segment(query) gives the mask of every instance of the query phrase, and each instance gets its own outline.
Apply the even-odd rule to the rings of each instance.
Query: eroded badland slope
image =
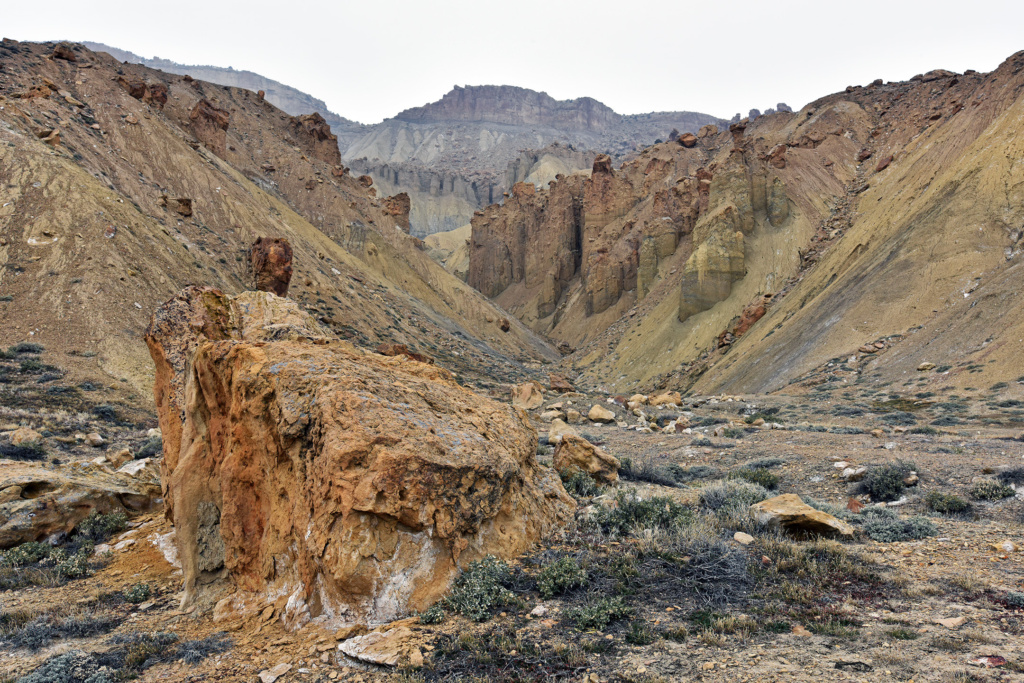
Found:
[[[585,382],[625,391],[637,384],[695,390],[757,393],[781,389],[832,359],[848,360],[852,378],[875,381],[906,381],[922,363],[951,367],[927,374],[928,385],[981,386],[1021,377],[1024,366],[1013,350],[1024,335],[1013,301],[1019,288],[1019,242],[1024,226],[1024,169],[1019,131],[1024,104],[1024,55],[1016,54],[991,74],[934,72],[904,83],[874,83],[823,98],[794,113],[778,113],[650,148],[617,171],[600,163],[590,179],[570,175],[540,193],[519,185],[502,207],[491,207],[474,218],[469,281],[535,329],[581,349],[568,363]],[[891,340],[883,353],[858,348],[884,338]]]
[[[296,252],[291,294],[350,339],[371,346],[384,341],[401,343],[474,371],[493,365],[513,369],[509,359],[536,360],[552,353],[544,342],[517,324],[504,333],[498,326],[504,314],[432,261],[416,241],[395,226],[402,216],[341,166],[337,144],[321,118],[288,116],[249,91],[214,85],[116,61],[104,54],[76,48],[69,59],[52,58],[53,46],[7,42],[0,46],[0,137],[0,203],[4,224],[0,254],[0,321],[5,342],[34,341],[47,347],[46,360],[93,377],[98,371],[127,381],[145,397],[152,382],[152,366],[140,336],[155,306],[191,282],[235,292],[249,287],[246,249],[259,236],[287,237]]]

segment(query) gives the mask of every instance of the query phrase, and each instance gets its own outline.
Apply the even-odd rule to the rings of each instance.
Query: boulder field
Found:
[[[382,623],[425,608],[442,596],[461,566],[487,555],[513,557],[565,523],[576,507],[553,470],[536,461],[537,436],[525,412],[480,396],[458,385],[447,370],[404,356],[383,357],[335,338],[293,302],[265,292],[246,292],[234,298],[211,288],[190,287],[156,311],[145,338],[157,367],[155,394],[164,440],[163,484],[184,575],[184,605],[221,603],[220,611],[258,603],[245,596],[284,600],[284,622],[293,629],[317,617],[335,623]]]

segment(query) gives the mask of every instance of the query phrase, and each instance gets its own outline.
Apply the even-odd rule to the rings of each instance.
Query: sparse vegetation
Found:
[[[1001,500],[1015,495],[1016,491],[1011,487],[999,481],[993,480],[983,480],[974,484],[970,491],[970,496],[976,500],[987,501],[992,501]]]
[[[474,621],[485,621],[499,608],[515,604],[516,598],[508,587],[512,580],[512,571],[506,563],[492,556],[488,556],[480,560],[471,563],[454,581],[448,596],[443,599],[445,607]]]
[[[692,513],[679,503],[669,498],[656,496],[646,499],[639,498],[633,490],[619,492],[616,498],[617,505],[612,508],[602,507],[595,517],[595,521],[605,533],[619,534],[632,532],[644,528],[657,528],[666,529],[684,523],[692,518]]]
[[[107,540],[114,534],[124,530],[127,525],[127,515],[122,511],[116,511],[108,514],[104,514],[94,511],[75,528],[78,534],[96,543],[101,543]]]
[[[565,612],[566,617],[572,620],[577,629],[586,630],[603,630],[614,621],[631,616],[634,612],[620,595],[611,597],[597,598],[581,606],[569,608]]]
[[[969,502],[954,494],[948,494],[935,491],[931,491],[924,497],[925,504],[931,509],[936,512],[944,514],[957,514],[967,512],[971,507]]]
[[[746,481],[763,487],[769,490],[777,488],[780,477],[766,468],[756,468],[744,467],[729,473],[729,479],[741,479]]]
[[[897,500],[906,488],[904,481],[915,468],[913,463],[901,461],[869,468],[865,474],[860,486],[861,491],[871,496],[872,500],[885,502]]]
[[[566,556],[557,560],[543,569],[537,577],[538,590],[543,598],[548,599],[565,593],[570,590],[585,586],[589,578],[586,568],[574,557]]]
[[[123,594],[126,601],[133,604],[139,604],[149,600],[152,595],[152,589],[147,583],[138,583],[125,590]]]
[[[578,469],[573,469],[559,472],[560,477],[564,487],[568,493],[576,498],[588,498],[599,495],[605,490],[588,474]]]
[[[699,503],[701,507],[712,511],[727,513],[735,510],[748,508],[753,504],[769,498],[770,494],[767,489],[758,484],[740,480],[726,480],[713,483],[701,489],[699,496]]]
[[[925,517],[914,517],[906,519],[876,515],[871,515],[863,522],[863,531],[873,540],[886,543],[920,539],[936,535],[938,530],[931,521]]]

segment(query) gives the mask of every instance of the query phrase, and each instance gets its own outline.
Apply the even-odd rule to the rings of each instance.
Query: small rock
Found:
[[[88,445],[95,447],[101,447],[106,443],[103,437],[99,433],[93,432],[89,433],[85,436],[85,440]]]
[[[858,513],[864,508],[864,504],[852,497],[849,497],[847,505],[847,509],[854,513]]]
[[[929,362],[922,362],[917,368],[918,371],[928,371],[933,369],[937,366],[933,363]]]
[[[530,611],[530,615],[536,617],[542,617],[547,615],[549,610],[543,605],[538,605]]]
[[[912,487],[917,485],[919,481],[919,477],[916,473],[912,473],[903,479],[904,485],[908,487]]]
[[[967,619],[963,616],[953,618],[939,619],[934,620],[934,623],[941,625],[949,629],[954,630],[966,623]]]
[[[784,528],[822,534],[849,536],[853,536],[853,528],[848,524],[806,504],[795,494],[783,494],[752,505],[750,509],[760,521],[775,524]]]
[[[551,422],[556,419],[564,419],[565,415],[561,411],[557,410],[549,410],[540,414],[539,417],[540,420],[546,422]]]
[[[879,438],[883,437],[885,434],[884,430],[880,429],[873,429],[875,430],[871,430],[870,434],[874,437]]]
[[[548,439],[549,443],[558,444],[567,436],[578,437],[578,432],[563,421],[559,419],[555,419],[551,423],[548,430]]]
[[[742,532],[736,532],[733,537],[735,541],[743,545],[748,545],[754,541],[754,538],[750,535],[746,533]]]
[[[29,443],[37,443],[43,439],[42,435],[28,427],[22,427],[15,430],[11,436],[11,444],[17,446]]]
[[[795,624],[792,628],[792,634],[797,636],[804,637],[809,637],[813,635],[813,634],[800,624]]]
[[[566,421],[570,424],[578,424],[583,422],[583,418],[582,414],[578,411],[574,409],[568,409],[566,412]]]
[[[850,463],[846,461],[840,461],[834,463],[834,467],[837,469],[843,470],[849,467]]]
[[[261,683],[274,683],[279,678],[291,670],[292,664],[283,662],[278,664],[270,669],[262,671],[257,675],[260,679]]]
[[[598,404],[594,404],[588,413],[588,419],[593,422],[602,423],[609,423],[615,421],[615,414],[611,411]]]
[[[114,453],[108,453],[105,457],[108,462],[116,469],[122,466],[133,459],[131,452],[128,448],[123,448]]]
[[[847,482],[860,482],[864,477],[867,470],[865,467],[849,467],[844,469],[841,475]]]

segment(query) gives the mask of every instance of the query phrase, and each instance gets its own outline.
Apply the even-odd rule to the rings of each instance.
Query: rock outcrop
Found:
[[[556,470],[563,472],[581,471],[587,474],[599,484],[610,485],[617,483],[620,464],[618,460],[599,447],[592,444],[582,437],[571,434],[563,434],[560,439],[553,455],[553,463]]]
[[[313,113],[292,117],[292,127],[302,146],[310,156],[335,166],[341,165],[341,159],[337,136],[332,133],[330,126],[320,113]]]
[[[441,596],[461,565],[485,555],[514,556],[565,522],[574,506],[553,470],[539,466],[535,458],[536,436],[525,414],[462,389],[445,370],[408,359],[367,354],[336,338],[315,336],[319,325],[289,300],[253,291],[231,299],[211,289],[188,288],[156,313],[147,337],[157,368],[157,401],[162,426],[181,421],[177,430],[165,428],[164,481],[185,581],[184,604],[217,599],[216,582],[225,578],[236,590],[289,596],[285,620],[293,628],[316,616],[335,621],[385,622],[427,606]]]
[[[261,237],[254,242],[249,251],[249,259],[256,290],[273,293],[280,297],[286,297],[292,274],[292,248],[288,241],[282,238],[267,238]]]
[[[190,113],[191,128],[196,137],[208,148],[218,156],[223,157],[226,151],[226,132],[229,126],[230,118],[230,112],[217,107],[211,102],[204,98],[197,103]]]
[[[157,507],[160,496],[160,484],[154,470],[141,467],[132,468],[131,472],[120,472],[89,462],[70,463],[55,467],[34,463],[0,460],[0,550],[30,541],[41,541],[58,534],[70,532],[93,511],[105,514],[120,511],[132,513],[151,511]]]
[[[750,510],[760,522],[774,525],[793,532],[812,533],[826,535],[837,535],[849,537],[853,535],[853,527],[839,519],[805,504],[797,494],[783,494],[752,505]]]

